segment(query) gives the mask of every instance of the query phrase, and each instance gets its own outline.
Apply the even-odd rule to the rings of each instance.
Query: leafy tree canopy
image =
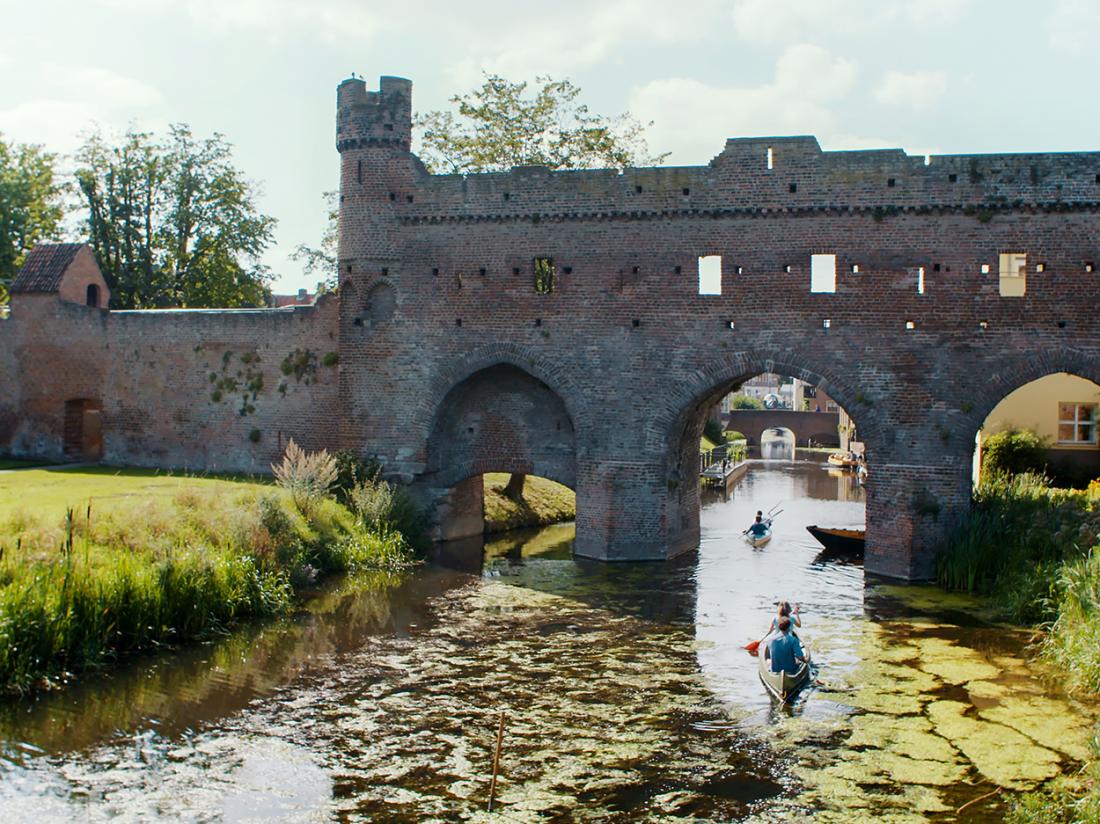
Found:
[[[6,303],[8,286],[21,267],[28,252],[39,242],[57,239],[63,215],[63,187],[58,183],[55,172],[56,157],[39,146],[8,144],[0,135],[0,303]]]
[[[163,141],[150,133],[129,130],[118,142],[110,142],[97,132],[89,136],[77,154],[77,182],[88,212],[88,232],[96,257],[112,290],[112,303],[116,308],[175,307],[235,307],[265,304],[269,292],[267,285],[273,276],[258,260],[271,242],[276,219],[259,212],[255,202],[258,191],[232,163],[232,148],[220,133],[205,139],[196,139],[187,125],[176,124]]]
[[[648,124],[639,123],[628,112],[612,118],[591,113],[586,105],[576,102],[582,90],[568,81],[538,76],[533,95],[527,95],[527,82],[511,82],[496,74],[486,76],[482,86],[468,93],[450,98],[458,112],[434,111],[416,115],[414,126],[420,134],[420,158],[432,173],[473,173],[503,171],[515,166],[539,165],[554,169],[617,168],[659,164],[668,154],[651,155],[643,133]],[[329,219],[319,247],[299,245],[292,257],[302,263],[307,274],[322,274],[325,279],[320,288],[335,288],[337,272],[337,192],[324,193]]]
[[[433,173],[473,173],[503,171],[513,166],[539,165],[554,169],[611,168],[658,164],[668,155],[650,155],[644,135],[645,126],[627,113],[612,117],[591,113],[586,105],[576,102],[582,90],[567,80],[555,80],[546,76],[538,77],[531,96],[526,82],[511,82],[497,74],[489,74],[479,89],[450,98],[458,112],[434,111],[416,116],[414,125],[421,133],[420,158]]]

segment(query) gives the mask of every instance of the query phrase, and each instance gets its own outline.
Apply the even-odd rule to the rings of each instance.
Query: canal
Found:
[[[699,553],[670,564],[607,565],[571,559],[571,525],[502,537],[484,546],[449,546],[411,575],[365,574],[321,590],[294,618],[244,628],[209,645],[138,661],[59,693],[0,707],[0,820],[370,820],[405,821],[484,819],[497,723],[505,720],[497,810],[505,821],[585,820],[955,820],[957,808],[1003,787],[965,810],[961,820],[999,822],[1007,795],[1071,770],[1086,757],[1093,710],[1064,696],[1026,659],[1026,632],[989,623],[979,603],[927,587],[902,587],[866,579],[858,561],[824,556],[805,525],[855,526],[863,522],[863,491],[851,478],[814,460],[757,461],[730,494],[705,499]],[[819,683],[782,708],[767,697],[744,645],[766,629],[779,597],[798,602]],[[754,551],[740,536],[757,509],[779,508],[771,543]]]

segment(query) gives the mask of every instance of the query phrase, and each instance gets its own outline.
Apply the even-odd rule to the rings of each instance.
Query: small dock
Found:
[[[701,473],[701,482],[705,487],[729,490],[733,484],[746,474],[748,467],[748,462],[743,460],[738,462],[728,461],[721,461],[710,464]]]

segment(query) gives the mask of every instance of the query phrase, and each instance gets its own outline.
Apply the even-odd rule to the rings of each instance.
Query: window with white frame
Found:
[[[1060,402],[1058,406],[1059,413],[1058,428],[1058,444],[1097,444],[1097,404],[1091,403]]]

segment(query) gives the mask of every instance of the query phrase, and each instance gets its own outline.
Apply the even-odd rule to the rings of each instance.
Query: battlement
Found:
[[[409,151],[411,142],[412,116],[411,104],[412,82],[403,78],[384,76],[380,78],[379,91],[368,91],[364,79],[354,77],[344,80],[337,88],[337,148],[341,152],[348,148],[367,146],[388,146]]]

